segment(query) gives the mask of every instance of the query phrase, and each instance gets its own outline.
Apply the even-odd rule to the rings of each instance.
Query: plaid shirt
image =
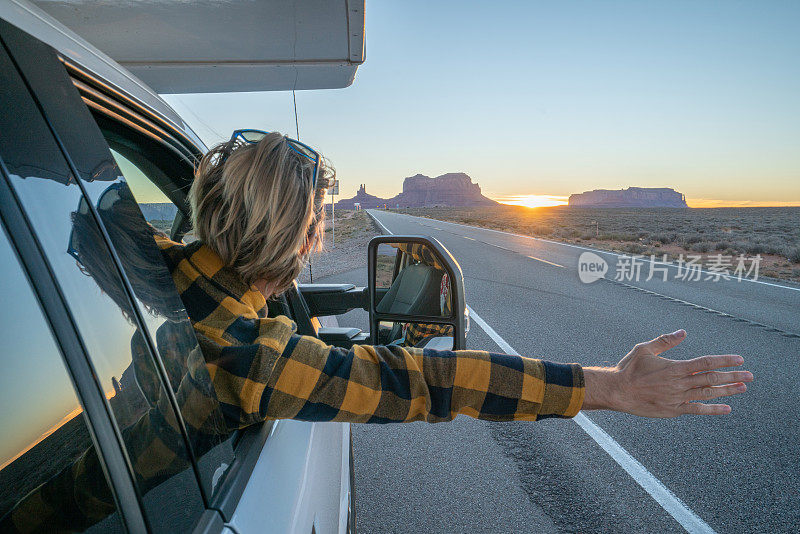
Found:
[[[248,285],[209,248],[197,242],[187,245],[157,239],[199,339],[213,385],[229,424],[243,427],[269,419],[386,423],[424,420],[430,422],[449,421],[459,414],[495,421],[534,420],[550,417],[573,417],[583,404],[584,388],[582,368],[576,364],[562,364],[477,350],[441,351],[394,346],[357,345],[349,349],[333,347],[313,337],[295,335],[295,324],[285,316],[267,317],[265,297],[255,288]]]
[[[185,246],[157,236],[157,241],[184,302],[201,349],[171,356],[162,354],[169,377],[179,384],[175,393],[198,457],[202,455],[232,430],[270,419],[383,423],[424,420],[431,422],[447,421],[459,414],[495,421],[524,420],[574,416],[580,409],[584,398],[583,372],[578,364],[560,364],[482,351],[440,351],[393,346],[355,346],[348,350],[330,346],[313,337],[295,335],[295,324],[284,316],[268,318],[265,296],[247,285],[208,248],[196,242]],[[93,446],[58,474],[27,495],[16,507],[0,519],[0,531],[37,532],[88,527],[114,511],[115,505]],[[183,456],[183,439],[170,410],[161,406],[168,401],[159,394],[160,382],[140,360],[149,356],[140,334],[131,341],[138,383],[151,408],[122,432],[141,493],[190,467],[189,459]],[[191,335],[191,329],[167,322],[157,334],[182,339]],[[180,348],[194,345],[186,338],[185,342],[164,344]],[[218,420],[215,399],[220,403],[224,421]]]
[[[412,347],[417,345],[428,338],[441,336],[444,337],[449,337],[453,336],[453,327],[449,325],[426,323],[409,323],[404,325],[404,332],[402,345]]]

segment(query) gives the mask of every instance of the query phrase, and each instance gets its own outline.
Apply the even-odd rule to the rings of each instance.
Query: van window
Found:
[[[167,235],[171,234],[176,215],[178,210],[176,205],[168,198],[164,192],[151,181],[143,170],[117,151],[112,148],[111,152],[137,203],[146,221]]]
[[[186,198],[193,179],[193,163],[186,160],[184,156],[176,153],[174,147],[157,139],[132,130],[121,123],[95,110],[92,114],[108,146],[120,172],[127,183],[145,219],[157,229],[174,238],[182,238],[189,227],[189,212]]]
[[[0,230],[0,303],[0,355],[3,371],[0,376],[0,462],[0,531],[83,531],[94,524],[98,516],[104,518],[90,530],[108,532],[122,532],[121,523],[109,485],[100,467],[88,428],[86,419],[56,343],[30,286],[4,231]],[[69,499],[53,499],[51,491],[55,486],[73,488]]]
[[[2,170],[33,232],[70,312],[71,317],[119,428],[144,506],[146,519],[153,532],[184,532],[194,527],[204,511],[204,502],[182,429],[175,425],[177,416],[166,390],[159,381],[147,381],[150,376],[159,376],[152,354],[148,352],[142,357],[131,348],[141,329],[128,292],[92,206],[99,209],[119,192],[114,173],[99,172],[84,183],[86,191],[110,191],[97,205],[89,202],[22,80],[8,67],[0,69],[4,97],[15,113],[0,113],[0,155],[3,161]],[[60,488],[47,495],[66,503],[74,497],[71,491]],[[104,169],[108,163],[79,161],[74,166],[81,169]],[[155,396],[146,397],[140,383],[152,385]],[[15,409],[18,403],[9,402],[4,407]],[[72,465],[79,472],[85,465]],[[104,517],[95,515],[94,520],[100,522]]]
[[[202,486],[210,500],[217,495],[234,459],[234,430],[239,423],[226,420],[216,395],[192,326],[157,243],[163,246],[169,242],[159,232],[170,234],[184,186],[175,183],[192,178],[192,168],[188,165],[178,169],[170,156],[151,139],[109,123],[109,118],[98,122],[125,181],[112,183],[94,199],[97,208],[144,319],[144,331],[134,334],[131,344],[138,381],[148,403],[154,407],[159,404],[158,391],[163,382],[157,374],[151,374],[137,363],[148,360],[152,351],[157,355],[183,418],[186,431],[197,464]],[[139,209],[148,221],[142,220]]]

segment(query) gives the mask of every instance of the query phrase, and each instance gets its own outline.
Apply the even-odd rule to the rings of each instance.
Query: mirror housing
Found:
[[[468,323],[462,270],[458,263],[449,251],[435,238],[424,236],[396,235],[385,235],[372,238],[368,246],[368,272],[370,339],[371,344],[379,344],[380,321],[390,321],[403,324],[416,323],[426,325],[443,325],[452,327],[453,339],[452,348],[456,350],[465,349]],[[377,284],[378,272],[378,250],[380,245],[391,245],[398,249],[390,288],[379,288]],[[441,313],[435,314],[430,312],[430,302],[433,297],[430,293],[430,288],[434,285],[439,286],[445,273],[449,284],[449,316]],[[399,291],[408,290],[397,286],[420,283],[420,287],[410,287],[419,290],[418,301],[421,303],[413,313],[398,312],[394,303]],[[405,276],[399,276],[401,255],[411,253],[403,251],[401,247],[409,250],[424,251],[426,257],[407,266]],[[431,270],[440,274],[438,280],[429,276]],[[438,301],[440,295],[438,291],[434,298]]]

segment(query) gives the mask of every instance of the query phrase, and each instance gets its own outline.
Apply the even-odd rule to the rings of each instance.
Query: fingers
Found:
[[[727,384],[731,384],[739,382],[753,382],[753,375],[748,371],[734,371],[728,372],[712,371],[693,374],[683,379],[684,384],[689,388],[694,388],[706,386],[714,386]]]
[[[681,329],[670,334],[664,334],[648,342],[643,344],[657,355],[668,350],[680,344],[686,338],[686,331]]]
[[[689,401],[708,400],[720,397],[729,396],[746,392],[748,387],[743,383],[738,383],[721,386],[709,386],[698,388],[694,388],[687,391],[685,395],[685,400]]]
[[[703,356],[685,361],[679,363],[680,369],[687,374],[701,373],[710,371],[721,368],[738,366],[743,364],[744,360],[740,355],[730,355],[713,355]]]
[[[680,413],[683,414],[710,415],[725,415],[731,413],[731,408],[729,405],[721,404],[686,403],[681,406]]]

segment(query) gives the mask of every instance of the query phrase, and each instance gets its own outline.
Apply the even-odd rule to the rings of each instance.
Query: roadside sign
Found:
[[[337,178],[333,183],[328,189],[328,194],[332,195],[332,196],[340,194],[339,193],[339,181]]]

